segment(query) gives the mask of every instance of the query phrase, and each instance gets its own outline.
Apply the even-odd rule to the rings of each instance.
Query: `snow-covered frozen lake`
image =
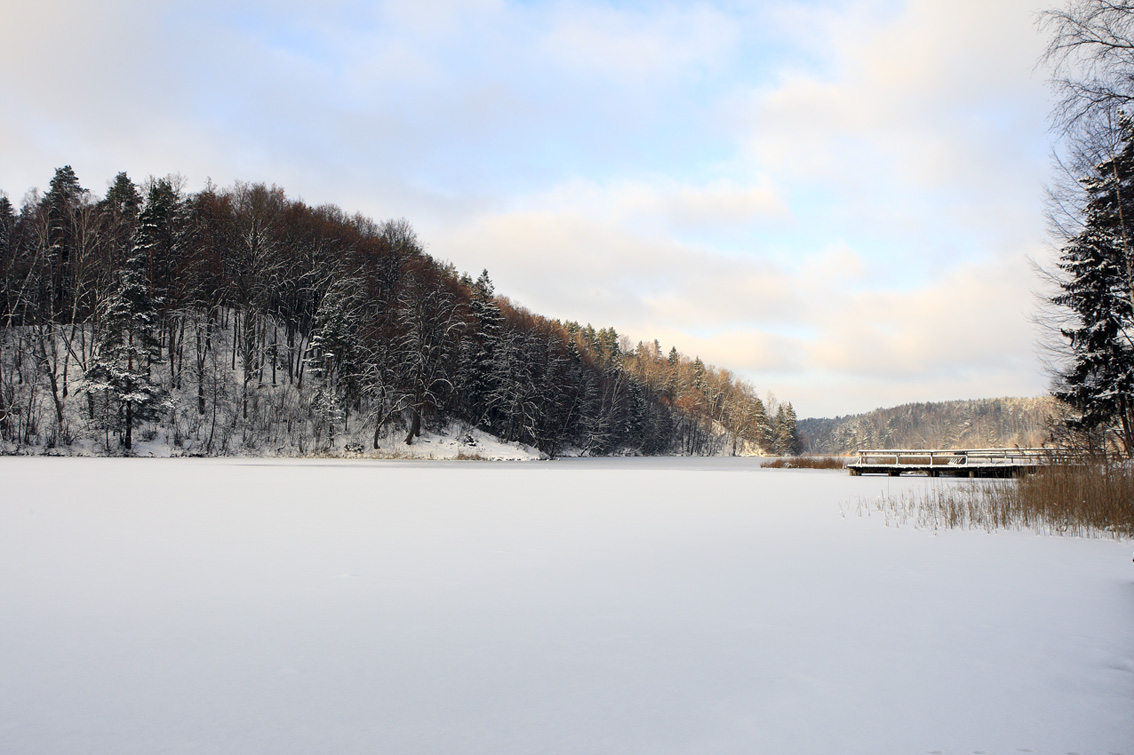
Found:
[[[1131,543],[1038,536],[1024,532],[926,532],[856,515],[854,501],[883,489],[932,484],[924,479],[853,478],[834,472],[760,470],[757,460],[564,460],[546,463],[145,460],[0,458],[0,753],[241,753],[517,753],[1134,753],[1134,568]]]

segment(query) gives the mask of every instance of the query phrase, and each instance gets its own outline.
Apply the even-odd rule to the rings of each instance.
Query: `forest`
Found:
[[[652,342],[632,344],[613,329],[546,319],[497,294],[486,270],[474,278],[425,253],[411,225],[403,219],[378,222],[331,205],[313,206],[288,198],[281,187],[244,183],[187,193],[180,177],[150,178],[139,185],[119,172],[102,198],[85,189],[69,165],[56,170],[45,193],[30,191],[18,209],[0,193],[0,452],[132,454],[140,441],[162,444],[172,453],[197,455],[370,453],[384,442],[414,443],[425,429],[477,428],[508,441],[527,443],[547,455],[798,453],[800,444],[792,405],[761,401],[752,385],[731,373]]]
[[[804,419],[798,424],[805,450],[810,453],[829,454],[845,454],[866,448],[940,449],[971,448],[1039,447],[1050,440],[1059,418],[1066,411],[1051,397],[1033,398],[1003,398],[913,403],[866,413],[829,419]]]

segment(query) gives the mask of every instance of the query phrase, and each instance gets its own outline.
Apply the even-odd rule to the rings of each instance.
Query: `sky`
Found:
[[[265,1],[41,0],[6,4],[0,29],[0,189],[18,205],[32,187],[46,188],[57,166],[72,165],[84,187],[101,196],[119,170],[136,179],[180,173],[189,192],[240,180],[280,185],[295,199],[412,223],[429,254],[473,275],[487,268],[499,294],[544,316],[595,325],[704,359],[793,404],[799,417],[843,415],[908,402],[1043,394],[1049,381],[1037,348],[1040,281],[1032,267],[1054,257],[1044,218],[1044,186],[1052,178],[1048,75],[1037,63],[1045,41],[1035,15],[1055,0],[721,0],[692,3],[503,0]]]

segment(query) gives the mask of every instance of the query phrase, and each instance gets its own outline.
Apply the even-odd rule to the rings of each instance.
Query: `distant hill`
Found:
[[[1003,398],[908,404],[892,408],[880,409],[863,414],[832,418],[812,418],[800,420],[798,426],[806,453],[842,454],[865,448],[941,448],[1033,447],[1041,445],[1047,436],[1048,418],[1057,411],[1055,402],[1049,397],[1034,398]]]

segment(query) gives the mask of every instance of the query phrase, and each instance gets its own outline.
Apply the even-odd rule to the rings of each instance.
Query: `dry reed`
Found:
[[[930,487],[883,495],[872,502],[860,501],[859,508],[882,513],[888,524],[908,524],[927,529],[957,528],[986,530],[1027,528],[1042,533],[1092,537],[1134,538],[1134,468],[1099,465],[1050,465],[1010,481],[976,481],[948,484],[936,483]]]
[[[814,469],[837,470],[846,468],[846,460],[838,457],[822,456],[801,456],[797,457],[778,458],[771,461],[762,463],[760,467],[779,469]]]

